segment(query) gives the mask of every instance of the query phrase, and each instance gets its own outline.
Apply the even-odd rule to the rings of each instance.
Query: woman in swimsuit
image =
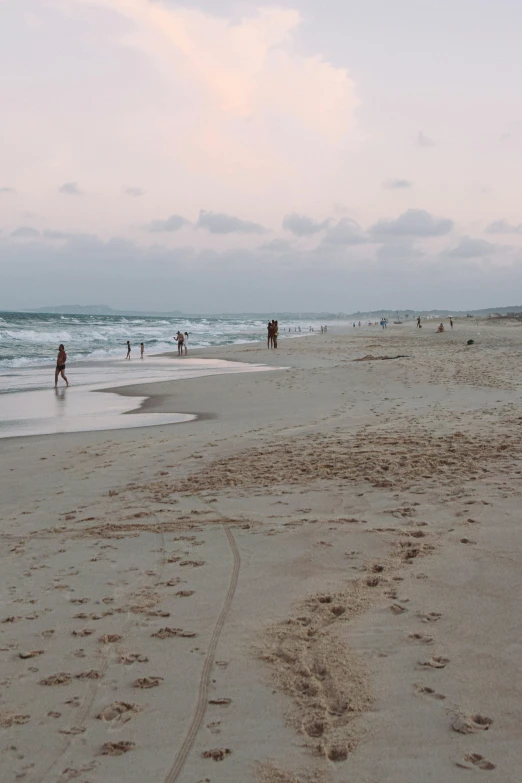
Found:
[[[59,374],[65,381],[67,386],[69,386],[68,380],[65,374],[65,370],[67,357],[63,344],[60,344],[57,358],[57,362],[55,374],[55,388],[57,387]]]

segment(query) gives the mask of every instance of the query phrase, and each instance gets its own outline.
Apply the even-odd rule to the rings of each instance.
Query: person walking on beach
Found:
[[[178,356],[182,356],[183,354],[183,350],[184,338],[183,334],[179,330],[177,333],[178,354]]]
[[[131,346],[130,341],[127,341],[127,352],[126,359],[130,360],[131,352]]]
[[[66,383],[67,387],[69,386],[68,380],[65,374],[67,355],[64,348],[64,344],[60,344],[58,352],[56,368],[55,373],[55,388],[57,388],[59,375],[63,378]]]
[[[419,315],[417,318],[417,328],[421,328],[421,318]]]
[[[452,330],[453,328],[453,320],[451,316],[449,320],[450,322],[450,326]]]
[[[185,356],[187,355],[188,351],[188,346],[189,336],[188,332],[185,332],[184,335],[184,350]]]
[[[274,321],[272,322],[273,334],[273,348],[277,350],[278,330],[278,321]]]
[[[140,358],[143,359],[144,357],[144,343],[141,343],[140,346]]]

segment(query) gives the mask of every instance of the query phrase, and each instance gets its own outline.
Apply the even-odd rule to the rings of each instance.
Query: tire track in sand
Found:
[[[219,638],[222,630],[235,593],[238,581],[241,560],[237,546],[231,530],[228,526],[223,526],[233,557],[233,567],[229,586],[223,606],[213,631],[204,663],[199,684],[197,704],[188,730],[184,740],[176,755],[172,766],[164,779],[164,783],[175,783],[179,776],[185,764],[205,716],[208,700],[210,674]]]

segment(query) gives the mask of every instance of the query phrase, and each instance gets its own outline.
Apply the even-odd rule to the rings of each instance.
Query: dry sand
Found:
[[[261,346],[237,346],[201,355],[273,365],[278,372],[213,377],[129,387],[125,394],[148,398],[141,410],[198,414],[196,422],[148,428],[4,440],[1,445],[0,781],[116,783],[245,783],[458,783],[478,777],[497,783],[522,781],[521,524],[522,331],[516,325],[457,321],[454,332],[435,335],[435,324],[347,331],[281,341],[277,354]]]

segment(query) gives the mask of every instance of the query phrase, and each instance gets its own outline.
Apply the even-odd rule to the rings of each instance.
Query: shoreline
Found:
[[[4,676],[0,705],[1,740],[6,751],[0,758],[1,776],[11,780],[25,771],[28,783],[51,783],[64,770],[77,770],[91,783],[178,779],[182,783],[211,778],[213,783],[246,780],[267,783],[428,780],[459,783],[473,771],[486,771],[491,783],[515,783],[518,779],[521,665],[519,604],[522,591],[517,552],[522,546],[518,512],[522,487],[519,438],[522,365],[516,332],[501,325],[491,329],[459,324],[459,329],[442,335],[415,329],[320,335],[318,340],[290,340],[275,354],[261,344],[213,350],[212,356],[285,368],[285,372],[242,372],[127,387],[160,413],[170,406],[207,412],[196,427],[164,426],[5,440],[0,487],[3,500],[0,653]],[[409,355],[395,361],[356,358]]]

